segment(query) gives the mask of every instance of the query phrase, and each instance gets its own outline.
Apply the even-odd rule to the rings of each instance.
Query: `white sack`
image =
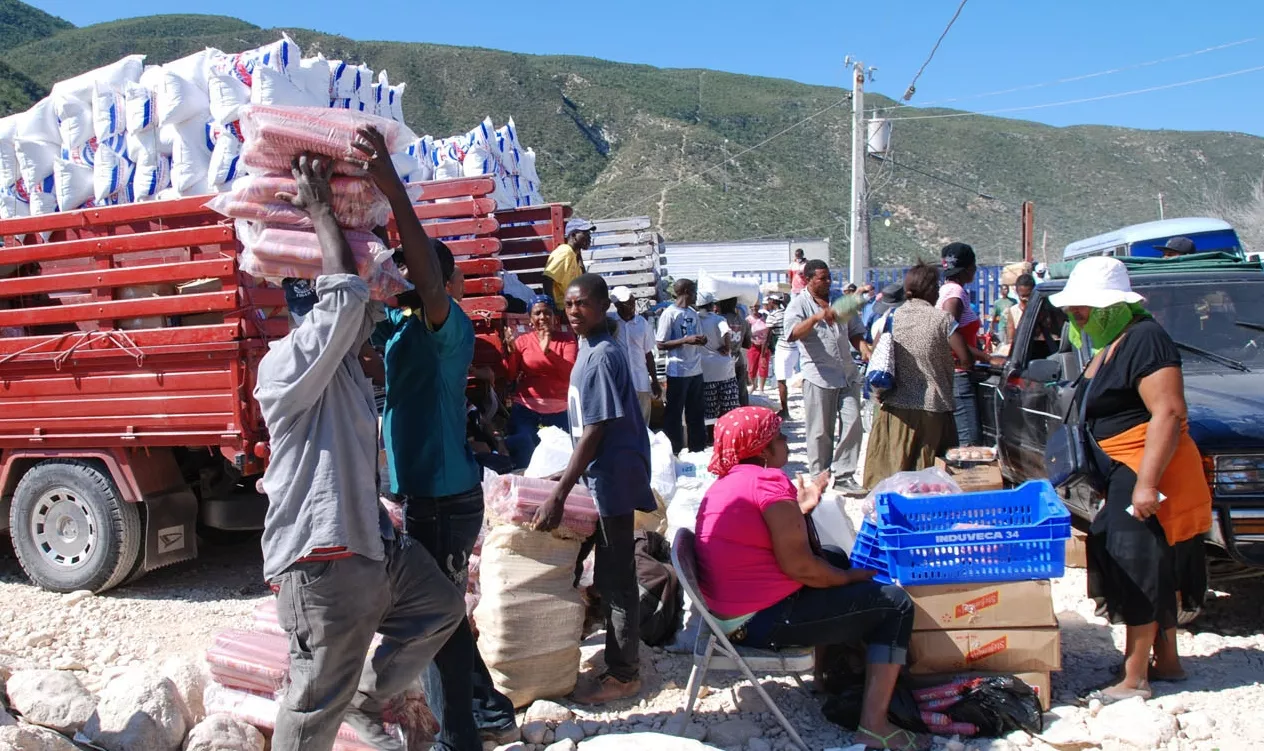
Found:
[[[223,131],[216,137],[215,144],[210,160],[208,174],[208,189],[212,192],[217,192],[225,188],[234,180],[241,175],[240,155],[242,147],[242,141],[230,131]]]
[[[85,104],[75,101],[68,101],[58,108],[58,124],[59,140],[63,147],[72,149],[83,145],[95,137],[93,116],[91,103]]]
[[[156,99],[155,92],[142,83],[138,84],[127,83],[124,93],[125,125],[128,133],[138,133],[155,129],[158,123]]]
[[[18,185],[0,188],[0,219],[12,219],[30,216],[30,206],[29,197],[24,188],[20,190]]]
[[[358,95],[360,70],[358,66],[341,60],[328,61],[331,73],[331,99],[340,100],[356,99]]]
[[[68,211],[80,208],[94,197],[94,172],[92,167],[80,165],[58,157],[55,162],[54,170],[55,193],[58,210]]]
[[[144,70],[144,55],[131,55],[113,63],[58,83],[53,86],[50,95],[56,108],[58,118],[67,119],[66,108],[73,103],[90,110],[97,83],[121,91],[128,82],[137,83]]]
[[[129,160],[136,163],[145,162],[151,162],[161,153],[159,129],[152,128],[137,132],[129,131],[125,136],[126,154]]]
[[[251,100],[251,87],[240,80],[238,76],[225,73],[214,73],[208,79],[210,103],[209,108],[211,117],[218,125],[225,126],[238,120],[241,108],[249,104]]]
[[[162,191],[170,187],[171,179],[171,156],[155,153],[151,157],[136,163],[132,184],[134,200],[139,201],[156,199]]]
[[[290,69],[290,76],[297,87],[322,102],[319,106],[326,106],[334,97],[332,86],[330,61],[319,55],[313,58],[307,58],[300,61],[299,65]]]
[[[26,186],[40,185],[48,177],[53,174],[55,160],[60,156],[61,150],[57,145],[38,141],[16,140],[14,144],[15,160],[19,170],[19,174]]]
[[[126,120],[125,101],[121,90],[105,84],[98,83],[93,99],[93,119],[94,135],[99,141],[119,135],[126,131]]]
[[[124,155],[125,146],[122,137],[116,137],[101,142],[96,152],[93,170],[94,201],[98,205],[104,205],[112,201],[125,191],[130,199],[133,164]]]
[[[536,155],[533,149],[529,148],[524,151],[518,151],[518,173],[524,180],[537,185],[540,183],[539,176],[536,170]]]
[[[328,107],[328,102],[326,96],[316,96],[298,86],[285,75],[266,67],[255,69],[249,100],[251,104],[304,107]],[[220,123],[226,125],[237,118]]]
[[[157,110],[159,122],[164,125],[177,125],[193,119],[203,120],[212,105],[208,92],[209,84],[208,78],[196,79],[187,78],[177,71],[164,66],[158,81],[157,94]]]
[[[54,106],[51,98],[45,98],[24,113],[19,114],[14,135],[16,139],[49,143],[60,143],[60,134]]]
[[[758,280],[733,277],[729,276],[713,276],[702,270],[698,275],[697,285],[699,293],[708,292],[712,294],[717,301],[731,298],[737,298],[738,302],[751,307],[757,305],[759,300],[759,284]]]
[[[206,193],[209,168],[214,145],[212,138],[212,123],[190,122],[177,127],[173,141],[173,151],[171,175],[171,185],[181,197]]]
[[[11,115],[0,120],[0,187],[6,187],[13,186],[21,176],[15,150],[15,137],[18,120],[22,115]]]

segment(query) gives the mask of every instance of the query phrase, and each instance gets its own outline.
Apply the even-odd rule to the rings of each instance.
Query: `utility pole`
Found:
[[[1163,196],[1162,192],[1158,192],[1158,197],[1159,219],[1164,221],[1165,217],[1165,213],[1164,209]]]
[[[869,260],[868,211],[865,175],[865,164],[867,148],[867,129],[864,111],[864,86],[867,76],[871,75],[872,69],[866,70],[864,63],[847,56],[843,65],[852,67],[853,79],[852,101],[853,105],[853,119],[852,124],[853,138],[852,161],[849,282],[859,285],[864,285]]]

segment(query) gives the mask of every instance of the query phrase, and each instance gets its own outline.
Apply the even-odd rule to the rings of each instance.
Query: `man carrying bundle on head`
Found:
[[[372,390],[357,358],[375,323],[366,282],[357,275],[353,254],[331,208],[330,178],[334,161],[305,154],[295,160],[296,194],[279,196],[309,215],[323,252],[322,274],[315,282],[316,301],[299,326],[271,346],[259,365],[254,394],[270,434],[271,460],[262,482],[269,501],[262,541],[265,577],[278,597],[278,620],[290,639],[289,684],[281,701],[271,746],[278,751],[330,751],[343,719],[374,749],[403,751],[404,745],[385,730],[381,717],[387,702],[410,686],[452,634],[463,615],[463,596],[421,548],[396,535],[377,496],[377,419]],[[382,643],[365,661],[375,632],[382,634]]]

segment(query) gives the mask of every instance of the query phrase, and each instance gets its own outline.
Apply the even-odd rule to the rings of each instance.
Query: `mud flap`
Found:
[[[172,564],[192,559],[197,556],[197,541],[196,526],[198,511],[197,498],[190,489],[178,489],[163,493],[145,495],[144,502],[146,510],[145,527],[145,541],[143,569],[149,571]]]

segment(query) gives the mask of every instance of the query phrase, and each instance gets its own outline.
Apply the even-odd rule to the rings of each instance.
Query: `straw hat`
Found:
[[[1126,266],[1116,258],[1105,256],[1096,256],[1085,259],[1077,264],[1070,274],[1063,290],[1050,296],[1050,304],[1060,308],[1081,306],[1097,308],[1103,308],[1119,303],[1138,303],[1144,301],[1144,297],[1132,290]]]

